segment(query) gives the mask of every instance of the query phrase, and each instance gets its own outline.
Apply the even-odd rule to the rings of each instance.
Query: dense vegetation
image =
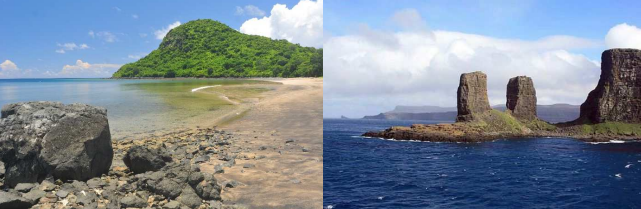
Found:
[[[323,70],[323,50],[310,47],[303,47],[297,44],[293,44],[285,40],[273,40],[269,38],[260,36],[243,34],[217,21],[207,19],[191,21],[171,30],[165,37],[158,48],[145,57],[136,62],[127,64],[121,67],[112,77],[120,77],[315,77],[322,76]]]

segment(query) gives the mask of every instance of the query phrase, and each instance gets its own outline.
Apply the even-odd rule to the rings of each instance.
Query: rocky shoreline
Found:
[[[0,123],[0,154],[3,163],[0,163],[0,208],[245,208],[237,205],[226,205],[222,202],[221,193],[228,189],[242,185],[235,181],[219,182],[215,175],[234,165],[237,157],[260,160],[260,157],[244,155],[231,147],[234,134],[213,128],[177,132],[155,137],[111,141],[106,116],[106,110],[86,105],[76,104],[68,105],[52,102],[16,103],[3,107]],[[201,170],[201,165],[214,158],[223,163],[214,166],[213,172]],[[98,146],[110,152],[87,155],[85,153],[96,153],[94,147],[90,145],[95,141],[109,144]],[[62,141],[55,138],[58,128],[65,133]],[[85,167],[97,172],[88,173],[79,168]],[[14,178],[13,176],[28,177],[30,172],[33,178]],[[63,158],[51,158],[51,153]],[[76,135],[72,133],[97,133]],[[63,171],[60,176],[54,174],[59,171]],[[107,169],[91,169],[99,167]]]
[[[532,79],[525,76],[520,76],[510,79],[507,85],[506,98],[506,112],[491,109],[487,97],[487,82],[486,75],[481,72],[463,73],[461,77],[457,94],[457,122],[452,124],[436,124],[432,125],[416,124],[409,127],[392,127],[382,131],[370,131],[361,136],[398,140],[407,140],[445,142],[471,142],[492,141],[498,139],[542,137],[567,137],[592,142],[605,142],[613,140],[630,141],[641,141],[641,82],[641,50],[631,49],[611,49],[603,52],[602,57],[601,76],[595,89],[590,92],[586,100],[581,106],[579,119],[565,123],[553,124],[540,120],[536,115],[536,93]]]

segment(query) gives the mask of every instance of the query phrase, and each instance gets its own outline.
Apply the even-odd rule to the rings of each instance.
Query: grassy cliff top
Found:
[[[135,62],[124,65],[112,76],[116,78],[125,77],[317,77],[322,76],[322,50],[311,47],[305,47],[282,40],[273,40],[269,38],[260,36],[243,34],[220,22],[208,19],[201,19],[188,22],[171,30],[164,38],[158,48],[145,57]]]

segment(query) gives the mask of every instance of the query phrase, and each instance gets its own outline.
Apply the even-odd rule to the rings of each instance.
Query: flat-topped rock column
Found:
[[[522,76],[518,76],[510,79],[507,85],[507,92],[506,94],[507,100],[506,104],[507,108],[513,116],[519,119],[523,119],[528,120],[536,119],[536,103],[537,105],[536,91],[534,87],[532,79],[530,77]]]
[[[586,122],[599,123],[609,121],[616,122],[641,123],[641,50],[633,49],[612,49],[602,52],[601,76],[595,89],[590,92],[587,99],[581,106],[581,112],[580,114],[582,122]]]
[[[470,73],[461,74],[459,86],[457,92],[457,110],[458,112],[456,121],[461,122],[472,121],[474,118],[473,114],[482,113],[491,110],[487,94],[487,76],[483,72],[478,71]]]

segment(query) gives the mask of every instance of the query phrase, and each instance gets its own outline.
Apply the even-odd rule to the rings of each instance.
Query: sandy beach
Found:
[[[222,125],[219,129],[233,132],[235,136],[232,145],[232,150],[238,154],[236,165],[225,169],[224,173],[215,175],[222,181],[235,180],[241,184],[235,188],[225,189],[222,194],[223,200],[226,204],[244,205],[250,208],[322,208],[323,182],[322,97],[322,79],[314,78],[273,79],[272,81],[284,84],[270,91],[263,94],[263,99],[240,111],[246,111],[241,118]],[[214,166],[220,163],[217,159],[213,159],[209,162],[201,165],[202,170],[213,172]]]

